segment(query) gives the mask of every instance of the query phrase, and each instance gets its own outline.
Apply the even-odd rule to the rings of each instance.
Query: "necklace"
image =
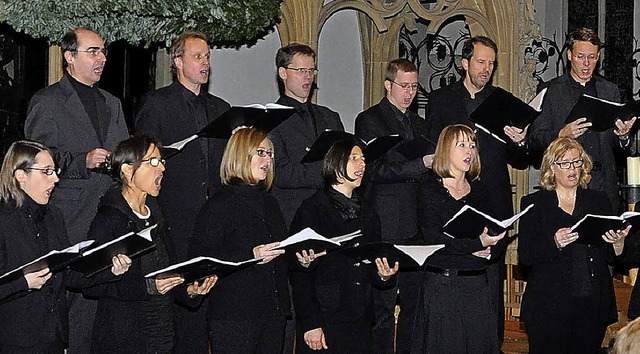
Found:
[[[574,200],[576,198],[576,194],[575,193],[571,196],[564,196],[557,192],[557,195],[559,199],[569,201]]]
[[[457,192],[457,194],[462,194],[467,189],[467,185],[466,183],[464,184],[463,185],[461,189],[458,189],[452,186],[446,184],[443,178],[443,185],[450,191]]]

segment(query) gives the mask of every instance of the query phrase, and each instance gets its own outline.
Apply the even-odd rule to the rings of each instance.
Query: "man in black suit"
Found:
[[[326,130],[345,130],[338,114],[326,107],[311,103],[309,99],[314,85],[315,77],[318,71],[315,64],[316,55],[312,48],[303,44],[294,43],[278,49],[275,60],[279,83],[283,91],[277,103],[295,108],[296,112],[276,128],[272,130],[269,136],[273,143],[275,155],[275,174],[271,192],[278,202],[284,215],[288,228],[301,202],[314,194],[323,185],[322,176],[322,161],[307,163],[300,162],[319,135]],[[289,319],[287,323],[285,342],[283,353],[291,353],[293,349],[293,343],[295,327],[295,320]]]
[[[465,71],[464,79],[430,93],[427,114],[430,140],[437,141],[440,133],[446,126],[454,124],[464,124],[476,128],[469,118],[471,114],[495,89],[490,83],[496,61],[497,45],[490,38],[480,36],[471,38],[463,44],[461,64]],[[497,214],[492,216],[502,220],[513,215],[512,192],[508,166],[509,162],[514,163],[526,154],[525,141],[528,127],[521,129],[511,126],[504,126],[504,132],[511,140],[504,144],[482,130],[477,131],[480,160],[482,164],[480,179],[488,188]],[[504,307],[503,280],[505,276],[504,251],[495,249],[491,256],[491,262],[487,268],[492,289],[494,308],[498,322],[498,337],[502,343],[504,328]]]
[[[210,67],[210,49],[203,33],[188,31],[179,36],[173,43],[170,49],[172,66],[176,79],[172,84],[149,94],[137,115],[135,126],[136,133],[147,133],[153,135],[164,144],[170,144],[186,138],[194,134],[228,110],[230,106],[227,102],[207,92],[206,85],[209,79]],[[226,141],[222,139],[207,139],[201,138],[184,147],[182,151],[171,158],[167,163],[161,192],[158,199],[169,228],[169,240],[180,261],[187,259],[194,228],[196,215],[209,196],[220,186],[220,164]],[[175,348],[176,353],[208,353],[208,348],[205,317],[206,308],[193,313],[187,309],[176,306],[176,331],[178,336]]]
[[[280,96],[277,103],[295,108],[296,112],[271,132],[270,137],[273,142],[276,155],[275,162],[275,175],[272,193],[279,203],[284,214],[288,226],[297,209],[303,201],[316,192],[318,188],[322,187],[322,161],[307,163],[300,162],[317,137],[325,130],[345,130],[338,114],[326,107],[314,104],[309,101],[317,72],[315,61],[316,55],[312,48],[306,45],[294,43],[279,49],[276,55],[276,65],[280,82],[284,87],[284,94]]]
[[[96,33],[88,29],[78,28],[66,34],[60,43],[66,71],[60,81],[36,93],[30,102],[25,125],[25,137],[38,141],[53,149],[56,165],[62,169],[59,182],[50,203],[62,210],[69,238],[72,244],[86,239],[89,226],[96,212],[100,196],[113,184],[111,177],[103,173],[105,160],[113,147],[129,136],[120,101],[116,97],[97,87],[107,58],[103,39]],[[89,353],[94,314],[97,306],[95,301],[83,300],[80,294],[71,293],[69,297],[69,319],[70,323],[69,344],[69,353]]]
[[[384,241],[402,244],[418,234],[417,219],[417,191],[422,175],[432,163],[432,154],[410,160],[392,149],[386,155],[367,165],[365,175],[367,186],[367,202],[372,203],[379,216],[381,224],[381,236]],[[356,117],[355,132],[360,139],[367,141],[379,137],[397,134],[407,141],[427,134],[425,121],[416,114],[408,109],[416,95],[418,87],[418,71],[414,64],[405,59],[396,59],[388,64],[384,85],[387,94],[379,103],[362,112]],[[400,303],[397,340],[397,353],[406,353],[410,349],[413,318],[422,272],[418,271],[404,271],[398,277],[398,288],[387,290],[375,290],[374,297],[376,320],[374,327],[374,353],[393,353],[394,331],[394,312],[396,303]]]
[[[567,53],[567,58],[570,64],[569,72],[550,81],[544,99],[540,116],[532,123],[530,136],[528,140],[529,149],[541,154],[556,137],[570,137],[578,140],[582,145],[593,161],[592,178],[589,188],[606,192],[614,210],[618,210],[620,205],[618,189],[616,167],[614,154],[616,149],[623,149],[629,146],[629,132],[636,118],[624,122],[616,120],[616,127],[603,132],[596,132],[587,128],[592,124],[585,122],[587,118],[581,118],[568,124],[563,123],[581,95],[585,94],[620,103],[620,94],[616,85],[600,77],[594,76],[595,70],[599,57],[599,51],[601,44],[599,37],[592,29],[582,28],[569,34],[566,41]]]

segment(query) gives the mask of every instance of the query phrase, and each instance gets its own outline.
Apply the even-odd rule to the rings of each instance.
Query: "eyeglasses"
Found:
[[[151,158],[141,160],[141,164],[142,163],[148,162],[152,167],[158,167],[162,162],[162,165],[166,165],[166,160],[164,159],[159,158],[155,157],[151,157]],[[128,164],[133,165],[134,163],[132,162],[128,162]]]
[[[555,166],[556,165],[561,169],[566,170],[572,168],[580,168],[584,165],[584,160],[582,159],[577,159],[579,160],[568,161],[554,162]]]
[[[23,168],[26,170],[35,170],[40,171],[44,174],[48,176],[52,176],[55,172],[56,175],[59,175],[61,173],[61,169],[59,168],[39,168],[31,167],[29,168]]]
[[[102,49],[96,48],[90,48],[92,49],[82,50],[75,50],[71,52],[79,53],[77,52],[87,53],[94,57],[97,57],[100,53],[104,54],[105,58],[107,55],[107,48],[100,48]]]
[[[418,87],[419,87],[419,83],[398,83],[392,80],[388,80],[394,84],[398,85],[400,87],[404,90],[407,91],[411,89],[413,91],[417,91]]]
[[[268,156],[273,159],[274,157],[275,156],[273,151],[261,148],[259,148],[256,150],[256,154],[260,157],[264,157]]]
[[[314,76],[318,74],[318,70],[315,68],[294,68],[286,67],[287,70],[290,70],[298,72],[300,74],[309,74]]]
[[[596,61],[598,58],[599,57],[595,54],[590,54],[585,56],[584,54],[580,54],[576,55],[573,55],[574,59],[581,61],[583,61],[587,59],[590,61]]]

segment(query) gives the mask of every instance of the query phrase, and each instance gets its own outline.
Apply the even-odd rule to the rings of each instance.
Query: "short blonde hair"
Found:
[[[432,169],[434,173],[443,178],[452,177],[450,169],[450,163],[451,147],[453,146],[454,142],[461,138],[469,138],[470,141],[476,143],[476,150],[475,157],[472,162],[469,170],[466,174],[466,178],[471,181],[475,180],[479,176],[481,169],[481,164],[479,154],[479,147],[476,134],[474,133],[472,129],[465,125],[458,124],[456,125],[451,125],[444,128],[439,137],[435,153]]]
[[[265,139],[268,141],[269,147],[273,151],[273,145],[266,132],[253,128],[243,128],[234,133],[229,140],[225,149],[220,168],[220,176],[223,185],[243,184],[256,185],[266,191],[270,189],[273,181],[274,171],[274,162],[271,163],[265,181],[260,181],[256,180],[253,175],[251,169],[251,160],[253,156],[257,154],[257,149]]]
[[[555,181],[555,175],[552,168],[554,163],[563,158],[565,154],[572,150],[577,150],[583,162],[582,171],[580,178],[579,184],[581,188],[587,188],[588,184],[591,180],[591,176],[590,173],[593,165],[591,159],[579,142],[574,139],[566,137],[562,137],[554,140],[546,149],[543,157],[540,172],[540,180],[539,185],[546,190],[555,190],[556,186]]]

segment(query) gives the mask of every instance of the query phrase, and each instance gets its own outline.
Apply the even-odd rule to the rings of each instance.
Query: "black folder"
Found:
[[[62,250],[54,250],[24,265],[10,271],[1,276],[0,277],[0,283],[12,281],[21,277],[26,274],[36,272],[49,267],[51,273],[59,272],[67,269],[69,265],[76,261],[82,257],[81,251],[93,243],[93,240],[87,240]]]
[[[201,256],[167,267],[145,275],[148,278],[164,279],[179,276],[185,278],[185,284],[190,284],[197,280],[203,279],[207,277],[215,275],[221,278],[226,276],[232,273],[252,265],[256,264],[262,260],[258,258],[239,262],[233,262],[220,260],[216,258]]]
[[[112,266],[112,258],[117,255],[122,254],[126,255],[131,258],[143,253],[155,247],[155,244],[152,239],[150,231],[157,226],[155,225],[135,233],[130,232],[111,241],[92,248],[82,253],[82,258],[77,262],[71,265],[72,269],[83,273],[88,276],[92,276],[99,272]]]
[[[625,122],[634,116],[640,115],[640,102],[632,100],[625,104],[610,101],[583,94],[574,106],[565,121],[565,125],[585,116],[587,122],[591,122],[592,126],[588,128],[597,132],[602,132],[615,127],[615,122],[618,118]]]
[[[575,242],[577,243],[591,245],[599,247],[606,243],[601,237],[609,230],[617,231],[626,228],[628,224],[632,224],[632,230],[640,226],[640,213],[636,212],[626,212],[619,216],[599,215],[591,214],[587,214],[579,221],[571,227],[571,230],[578,233],[578,238]]]
[[[273,249],[284,249],[288,259],[289,258],[294,257],[296,252],[300,253],[303,251],[314,250],[315,253],[334,250],[341,247],[354,238],[362,236],[362,234],[360,230],[344,235],[331,238],[324,237],[310,228],[306,228],[282,241],[279,246],[272,248]]]
[[[410,140],[402,143],[392,148],[394,150],[400,153],[409,160],[413,160],[419,158],[421,158],[426,155],[430,155],[435,153],[436,143],[422,135]]]
[[[442,228],[442,232],[453,238],[462,239],[471,239],[479,237],[482,234],[484,227],[488,227],[488,234],[495,236],[505,231],[513,225],[518,219],[532,208],[533,203],[524,210],[508,219],[500,221],[468,205],[464,205]]]
[[[195,134],[182,140],[163,147],[166,151],[165,159],[176,154],[189,143],[198,138],[212,138],[227,139],[231,136],[234,129],[243,126],[256,128],[264,131],[269,132],[291,116],[296,112],[294,108],[273,103],[269,103],[265,105],[255,104],[244,106],[234,106],[229,109],[212,122]]]
[[[363,153],[365,155],[367,162],[373,162],[403,140],[399,135],[393,135],[377,137],[367,142],[362,141],[353,134],[347,132],[327,130],[320,134],[309,149],[306,155],[302,158],[301,163],[308,163],[323,160],[325,156],[333,144],[339,141],[356,139],[362,142],[365,146]]]
[[[351,247],[343,249],[342,253],[350,257],[362,260],[368,263],[374,263],[376,258],[381,258],[386,257],[388,262],[391,267],[398,261],[401,269],[414,268],[423,266],[426,259],[438,250],[444,247],[444,245],[396,245],[386,242],[375,242],[373,243],[361,244]]]
[[[505,134],[503,130],[505,126],[512,126],[523,129],[539,116],[540,111],[529,105],[502,88],[496,87],[494,91],[472,112],[469,118],[479,128],[490,134],[495,138],[504,143],[512,140]],[[539,99],[541,101],[546,91],[540,93],[534,100]]]

